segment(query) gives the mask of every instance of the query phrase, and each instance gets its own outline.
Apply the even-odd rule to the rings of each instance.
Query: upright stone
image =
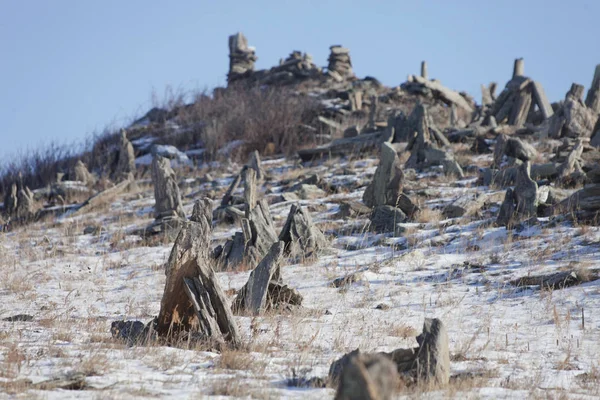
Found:
[[[537,197],[538,187],[536,182],[531,179],[530,175],[531,165],[529,161],[526,161],[518,167],[514,194],[516,205],[516,212],[521,217],[528,218],[536,215],[537,211]]]
[[[294,204],[291,207],[286,221],[279,235],[279,240],[285,244],[285,254],[301,254],[307,258],[315,256],[322,250],[327,247],[327,240],[319,228],[313,224],[310,214],[299,206]]]
[[[262,167],[261,162],[260,155],[258,151],[255,151],[251,153],[250,158],[248,163],[248,167],[252,169],[256,172],[256,177],[257,183],[262,183],[266,177],[266,173]]]
[[[386,205],[397,206],[398,199],[402,193],[404,179],[404,175],[399,158],[394,148],[386,142],[381,145],[380,162],[375,172],[373,179],[367,187],[363,195],[363,201],[368,207],[372,208],[381,205]]]
[[[119,150],[117,166],[114,174],[114,178],[119,181],[130,179],[135,171],[135,156],[133,146],[127,138],[127,134],[124,128],[121,132],[120,146]]]
[[[586,103],[587,107],[597,114],[600,114],[600,64],[596,66],[594,76],[586,97]]]
[[[445,385],[449,383],[450,375],[450,362],[447,331],[443,323],[437,318],[434,319],[426,318],[424,324],[422,333],[416,338],[419,345],[417,360],[417,376],[419,380],[440,385]]]
[[[279,279],[281,275],[279,271],[283,257],[284,247],[284,242],[276,242],[271,247],[265,256],[251,273],[247,282],[239,292],[234,305],[234,310],[239,311],[246,310],[255,316],[265,310],[269,285],[272,279]]]
[[[513,79],[516,77],[525,75],[524,68],[524,59],[522,58],[517,58],[519,59],[515,59],[513,73]]]
[[[85,184],[93,184],[95,180],[93,176],[88,170],[85,164],[80,160],[78,160],[74,167],[74,172],[75,180],[81,182]]]
[[[209,263],[208,249],[210,241],[212,222],[212,207],[209,199],[202,199],[195,204],[191,220],[185,222],[174,244],[168,260],[165,272],[167,276],[156,328],[158,335],[169,337],[181,331],[190,331],[195,328],[200,330],[208,339],[218,340],[223,339],[236,346],[242,343],[238,328],[225,295],[213,270]]]
[[[421,64],[421,77],[425,79],[428,79],[428,70],[427,63],[426,61],[422,61]]]
[[[155,204],[155,219],[158,221],[163,221],[175,219],[185,220],[185,214],[182,207],[180,192],[176,180],[175,173],[170,165],[170,160],[159,155],[153,149],[152,178],[154,186]]]
[[[358,353],[350,356],[347,363],[341,371],[335,400],[391,400],[398,383],[398,374],[396,366],[390,358],[382,354],[368,354]]]
[[[377,112],[378,100],[377,96],[371,96],[370,101],[369,117],[368,122],[368,128],[372,130],[376,130],[376,120]]]
[[[15,216],[18,205],[18,188],[17,183],[13,183],[7,191],[6,191],[4,199],[4,211],[7,216]]]

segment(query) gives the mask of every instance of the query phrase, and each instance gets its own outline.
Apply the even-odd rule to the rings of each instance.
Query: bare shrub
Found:
[[[270,88],[236,86],[223,90],[216,90],[211,98],[204,93],[198,95],[194,104],[182,110],[178,117],[183,125],[195,126],[202,122],[202,141],[210,156],[214,157],[218,149],[235,140],[243,140],[245,144],[243,154],[255,150],[264,151],[271,142],[274,146],[277,152],[289,153],[302,146],[314,143],[314,133],[302,125],[310,125],[316,119],[319,106],[318,102],[308,96],[297,94],[284,88]]]

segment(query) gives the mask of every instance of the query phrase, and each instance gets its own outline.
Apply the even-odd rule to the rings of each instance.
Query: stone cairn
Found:
[[[398,349],[388,353],[362,353],[357,349],[345,355],[340,359],[331,364],[328,377],[329,386],[337,387],[336,399],[391,399],[399,377],[407,385],[418,383],[437,386],[443,386],[448,384],[450,379],[450,359],[447,333],[444,324],[437,319],[425,319],[422,333],[417,338],[418,347],[409,349]]]
[[[127,139],[127,133],[125,130],[121,130],[120,146],[119,147],[118,159],[115,171],[113,175],[115,180],[120,182],[124,180],[133,180],[133,174],[135,171],[135,155],[132,143]]]
[[[240,79],[246,78],[252,74],[254,70],[254,65],[257,58],[255,54],[255,49],[249,46],[246,38],[243,34],[238,32],[236,34],[229,36],[229,53],[230,63],[228,77],[228,83],[231,83]]]
[[[334,45],[330,47],[330,54],[328,60],[328,75],[338,82],[355,77],[352,69],[352,65],[349,53],[349,49],[343,47],[339,45]]]
[[[309,78],[315,78],[322,75],[322,70],[314,63],[311,55],[307,53],[303,53],[299,51],[294,51],[285,59],[281,59],[279,65],[272,68],[265,74],[261,81],[264,84],[273,84],[294,83]]]

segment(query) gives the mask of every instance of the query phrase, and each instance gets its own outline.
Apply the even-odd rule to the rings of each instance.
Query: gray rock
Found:
[[[438,318],[432,319],[426,318],[424,324],[422,333],[416,338],[420,348],[417,353],[417,375],[419,380],[427,382],[431,382],[440,385],[445,385],[449,383],[450,373],[450,361],[448,343],[448,338],[445,326]]]
[[[93,175],[89,172],[85,164],[80,160],[78,160],[74,167],[74,176],[75,180],[81,182],[85,184],[90,184],[90,185],[95,183],[95,179]]]
[[[113,175],[115,180],[119,181],[128,180],[135,171],[135,155],[133,146],[127,138],[127,134],[125,130],[121,130],[121,136],[118,157],[117,165],[115,171]]]
[[[327,241],[325,237],[318,227],[313,224],[310,214],[300,207],[300,205],[292,205],[286,221],[279,236],[279,240],[285,243],[285,253],[295,255],[300,254],[308,258],[317,256],[320,251],[327,247]]]
[[[515,211],[515,201],[513,189],[509,188],[506,192],[504,200],[500,208],[499,213],[496,220],[496,224],[500,226],[509,226],[512,222],[514,217]]]
[[[398,197],[402,194],[402,190],[404,181],[404,176],[400,162],[395,150],[390,143],[385,142],[381,146],[380,161],[372,181],[367,187],[363,195],[363,201],[365,205],[371,208],[383,205],[387,205],[396,206],[398,202]]]
[[[175,219],[185,220],[185,214],[182,205],[180,192],[176,180],[175,173],[171,167],[169,160],[157,154],[154,154],[152,166],[152,178],[154,187],[155,205],[155,220],[158,222]]]
[[[256,315],[265,310],[268,290],[271,279],[279,280],[281,276],[280,270],[285,243],[280,241],[273,244],[267,254],[250,274],[248,281],[240,291],[233,306],[236,312],[246,311],[254,315]]]
[[[18,203],[18,187],[16,183],[13,183],[7,191],[6,191],[4,199],[4,211],[7,216],[12,216],[16,214]]]
[[[398,374],[395,364],[387,357],[381,354],[357,354],[350,357],[347,364],[342,370],[335,398],[337,400],[387,400],[391,399],[398,383]]]
[[[383,233],[384,232],[395,232],[396,226],[399,223],[404,222],[408,219],[406,215],[401,209],[387,205],[380,206],[377,206],[373,211],[371,217],[371,229],[377,232]]]
[[[537,193],[538,187],[536,182],[531,179],[530,174],[530,162],[524,162],[518,169],[514,194],[516,205],[516,213],[522,218],[529,218],[535,216],[537,212]]]

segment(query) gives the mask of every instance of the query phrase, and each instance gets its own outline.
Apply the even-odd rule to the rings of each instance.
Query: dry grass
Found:
[[[424,208],[417,212],[415,216],[415,221],[421,223],[438,223],[444,219],[442,212],[438,209]]]

